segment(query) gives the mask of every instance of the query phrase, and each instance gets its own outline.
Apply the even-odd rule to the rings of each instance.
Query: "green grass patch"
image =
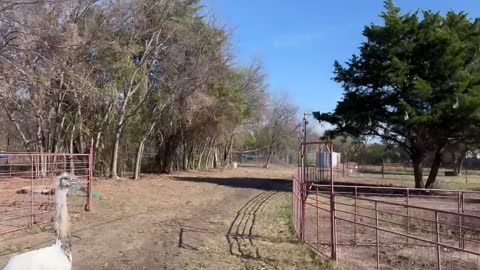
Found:
[[[292,243],[294,244],[294,248],[299,252],[305,255],[305,260],[312,262],[312,264],[319,267],[315,269],[320,269],[329,270],[338,269],[333,261],[324,259],[322,258],[301,242],[298,238],[296,234],[292,220],[292,216],[293,212],[292,207],[292,193],[282,194],[281,202],[277,208],[275,214],[278,224],[286,224],[288,227],[289,235],[292,239]]]

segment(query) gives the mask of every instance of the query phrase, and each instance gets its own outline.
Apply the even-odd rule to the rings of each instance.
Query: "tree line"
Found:
[[[198,0],[112,0],[108,1],[88,0],[5,0],[0,3],[0,98],[2,130],[15,138],[18,143],[14,150],[45,152],[87,153],[93,140],[96,173],[116,178],[126,168],[133,172],[133,178],[139,178],[145,154],[153,158],[155,171],[169,173],[174,170],[221,168],[230,162],[233,148],[247,143],[268,146],[268,156],[293,151],[291,141],[296,139],[296,108],[284,98],[275,97],[269,94],[265,74],[260,64],[245,66],[234,64],[234,56],[229,46],[228,32],[208,16]]]

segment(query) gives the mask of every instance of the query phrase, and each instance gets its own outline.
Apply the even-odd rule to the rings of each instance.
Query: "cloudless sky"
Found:
[[[236,56],[236,62],[245,66],[259,59],[263,64],[267,73],[271,92],[287,92],[293,103],[299,106],[301,112],[308,111],[330,111],[334,109],[337,101],[342,93],[341,87],[332,80],[334,61],[346,62],[357,50],[363,40],[362,33],[364,26],[373,23],[382,23],[378,16],[383,9],[383,0],[378,0],[202,0],[207,12],[215,15],[217,24],[224,25],[231,33],[232,48]],[[450,10],[467,12],[471,18],[480,17],[480,0],[398,0],[394,3],[401,8],[403,12],[427,9],[444,13]]]

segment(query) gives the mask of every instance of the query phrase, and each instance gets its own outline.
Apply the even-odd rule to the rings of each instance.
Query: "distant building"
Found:
[[[317,152],[316,155],[316,167],[325,168],[329,168],[330,166],[330,153],[328,152]],[[332,163],[333,161],[333,168],[337,168],[340,166],[341,162],[341,153],[333,152]]]

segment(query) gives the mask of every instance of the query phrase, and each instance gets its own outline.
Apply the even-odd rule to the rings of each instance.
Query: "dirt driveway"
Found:
[[[95,190],[101,193],[101,197],[95,200],[94,212],[73,218],[74,269],[274,269],[319,269],[321,262],[295,241],[290,232],[288,222],[290,181],[291,169],[280,168],[267,170],[258,168],[240,168],[221,172],[183,173],[167,176],[148,176],[140,181],[96,181]],[[51,231],[29,235],[0,243],[0,265],[4,264],[15,252],[49,245],[52,241]]]

